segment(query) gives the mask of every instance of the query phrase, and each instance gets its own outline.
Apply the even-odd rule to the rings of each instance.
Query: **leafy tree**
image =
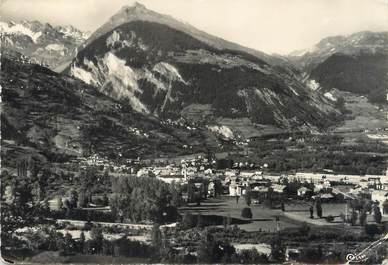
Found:
[[[385,200],[383,204],[383,213],[386,213],[384,214],[388,213],[388,200]]]
[[[318,247],[311,247],[303,248],[299,257],[298,260],[303,262],[320,263],[322,262],[322,258],[324,257],[322,247],[320,244]]]
[[[200,205],[202,198],[201,193],[202,192],[198,191],[194,193],[194,199],[197,205],[197,206],[201,206]]]
[[[175,221],[178,217],[178,213],[175,206],[172,206],[172,197],[170,185],[163,182],[155,178],[140,178],[129,176],[131,177],[111,177],[112,193],[110,204],[112,211],[118,218],[121,213],[123,217],[135,221],[150,220],[161,224],[168,221]]]
[[[221,180],[217,178],[217,179],[214,180],[214,190],[215,188],[214,196],[217,197],[218,195],[222,195],[223,191],[223,188]]]
[[[265,201],[265,204],[270,208],[274,207],[273,206],[273,197],[274,193],[272,188],[270,187],[269,189],[268,187],[267,198]]]
[[[66,254],[71,253],[74,249],[75,243],[71,235],[67,232],[65,235],[64,242],[64,251]]]
[[[44,243],[45,249],[46,249],[50,251],[56,251],[62,249],[63,249],[64,243],[63,233],[57,232],[55,228],[47,228],[45,231],[47,235],[44,240],[46,242]]]
[[[251,189],[249,187],[246,189],[245,198],[246,203],[249,207],[251,204],[251,199],[252,195],[251,193]]]
[[[369,214],[372,210],[372,202],[370,201],[365,201],[362,207],[363,207],[362,210],[366,212],[369,212]]]
[[[237,254],[235,254],[232,258],[232,263],[236,263],[251,264],[265,264],[269,262],[268,259],[268,257],[264,254],[260,254],[255,247],[251,249],[246,249],[242,250]]]
[[[69,208],[73,209],[77,207],[78,201],[78,194],[76,190],[75,189],[71,189],[70,194],[69,204]]]
[[[382,215],[379,207],[377,206],[375,206],[374,209],[374,219],[376,223],[380,224],[382,219]]]
[[[112,252],[115,256],[137,257],[144,257],[148,258],[154,255],[154,248],[141,242],[137,241],[132,241],[128,239],[124,238],[120,238],[120,239],[113,241]]]
[[[83,208],[87,206],[88,202],[88,196],[85,195],[85,191],[83,190],[82,189],[79,193],[78,204],[78,208]]]
[[[28,204],[33,204],[33,200],[32,189],[31,181],[28,179],[21,179],[16,181],[16,186],[15,184],[14,191],[15,197],[14,204],[16,208],[22,208],[29,207]]]
[[[313,219],[314,217],[314,210],[313,206],[310,206],[309,210],[310,214],[310,218]]]
[[[157,248],[161,247],[162,243],[162,234],[160,230],[160,225],[156,223],[153,226],[151,233],[151,237],[152,245],[153,246],[156,248]]]
[[[79,249],[80,253],[83,253],[84,252],[85,242],[85,235],[83,231],[82,231],[80,235],[79,245]]]
[[[174,182],[170,185],[171,201],[171,205],[175,207],[179,207],[180,206],[183,204],[182,195],[181,185],[178,184]]]
[[[351,209],[355,211],[361,211],[364,207],[365,203],[362,201],[358,199],[354,199],[349,202],[350,204]]]
[[[302,183],[298,180],[293,180],[290,182],[286,181],[285,184],[286,186],[285,191],[286,191],[288,195],[297,195],[297,192],[300,187],[302,187]]]
[[[42,169],[42,173],[38,175],[37,180],[39,192],[39,201],[45,200],[44,199],[46,195],[46,189],[48,185],[48,179],[49,179],[51,175],[51,171],[47,166]]]
[[[15,196],[14,203],[10,205],[2,202],[1,209],[1,238],[3,245],[12,246],[14,243],[14,233],[18,228],[34,226],[36,222],[34,218],[38,215],[40,208],[33,204],[32,188],[30,179],[23,176],[15,180],[13,185],[14,185]]]
[[[102,198],[103,202],[103,206],[108,206],[109,204],[109,199],[106,193],[103,194],[103,200]]]
[[[90,232],[91,242],[92,249],[98,253],[102,250],[103,241],[104,239],[101,227],[99,226],[93,226]]]
[[[350,221],[350,222],[352,226],[356,225],[358,217],[357,213],[354,209],[351,214]]]
[[[191,202],[195,200],[194,194],[195,196],[195,188],[194,183],[189,182],[187,185],[188,201],[189,202]]]
[[[104,239],[102,243],[102,254],[105,255],[109,255],[113,254],[113,246],[111,242],[112,241],[106,240]]]
[[[317,214],[319,218],[322,218],[322,206],[321,201],[319,198],[316,203],[316,208]]]
[[[235,253],[235,248],[228,243],[217,240],[215,240],[212,234],[206,229],[205,229],[202,235],[197,252],[198,254],[198,261],[205,263],[217,263],[221,261],[221,259],[230,260],[231,256]]]
[[[92,196],[96,187],[96,182],[98,171],[96,167],[94,167],[90,166],[80,172],[79,181],[80,181],[79,186],[80,184],[80,191],[84,192],[84,194],[88,195],[88,198],[87,198],[89,202],[92,201]]]
[[[63,205],[65,208],[70,210],[71,208],[72,210],[72,204],[71,204],[69,199],[65,199],[63,203]]]
[[[214,237],[209,233],[207,229],[206,228],[203,234],[197,251],[198,255],[198,259],[200,262],[211,263],[212,263],[214,258],[213,253],[213,249]]]
[[[271,256],[272,260],[279,262],[280,262],[284,261],[285,257],[285,246],[283,245],[281,237],[278,235],[276,235],[271,241]]]
[[[90,236],[92,240],[95,240],[102,241],[103,238],[102,229],[101,227],[97,225],[98,226],[93,226],[90,232]]]
[[[367,218],[367,214],[365,210],[362,210],[359,216],[359,222],[361,226],[364,226],[366,224]]]
[[[82,230],[86,231],[90,231],[93,227],[93,225],[89,219],[85,224],[84,222],[84,225],[82,229]]]
[[[247,218],[251,219],[252,217],[252,212],[250,208],[246,207],[242,209],[241,215],[243,218]]]

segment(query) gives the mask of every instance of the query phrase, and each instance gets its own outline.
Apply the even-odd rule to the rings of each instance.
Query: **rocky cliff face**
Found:
[[[192,104],[210,104],[215,116],[232,117],[248,117],[256,123],[271,124],[283,127],[289,127],[297,125],[316,126],[324,126],[327,114],[336,112],[329,103],[304,87],[297,79],[287,79],[269,64],[249,54],[227,50],[219,50],[184,33],[158,23],[135,21],[120,26],[97,39],[80,51],[69,69],[71,75],[99,88],[101,92],[118,100],[127,101],[136,111],[161,117],[179,116],[182,109]]]
[[[11,157],[16,157],[31,154],[41,156],[48,160],[68,161],[69,157],[86,156],[98,154],[112,158],[124,158],[176,156],[190,152],[202,152],[206,151],[205,135],[208,131],[197,128],[184,126],[184,121],[178,125],[170,124],[133,111],[130,107],[100,93],[93,87],[79,80],[56,73],[44,67],[26,61],[23,56],[9,56],[3,54],[1,60],[0,83],[2,87],[2,113],[1,117],[2,149],[2,155],[7,156],[7,161],[12,161]]]
[[[131,8],[124,8],[91,36],[86,45],[79,53],[67,71],[73,76],[97,87],[101,92],[118,100],[126,101],[136,111],[161,117],[179,117],[183,109],[195,105],[210,106],[210,112],[216,117],[248,118],[255,123],[275,125],[284,128],[290,128],[294,126],[317,127],[324,127],[328,125],[328,117],[335,117],[338,113],[328,100],[309,89],[288,69],[273,63],[276,59],[266,61],[267,55],[258,57],[244,51],[229,49],[191,33],[186,30],[179,30],[177,26],[171,22],[159,23],[173,19],[147,10],[142,6],[137,5]],[[158,23],[149,21],[149,17],[158,18]],[[127,23],[119,25],[122,21]]]

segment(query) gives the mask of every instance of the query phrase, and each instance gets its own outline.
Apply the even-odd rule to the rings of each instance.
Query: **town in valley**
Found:
[[[262,52],[210,34],[176,18],[153,10],[167,10],[152,0],[120,6],[104,21],[99,21],[91,31],[54,22],[22,19],[14,13],[18,0],[0,2],[0,60],[1,114],[1,257],[5,262],[35,264],[69,263],[78,264],[315,264],[388,264],[388,29],[365,28],[345,34],[324,36],[310,49],[284,53]],[[369,0],[372,7],[388,11],[388,5],[382,1]],[[214,5],[207,1],[188,1],[184,5]],[[96,8],[110,8],[96,0]],[[339,5],[338,14],[349,12]],[[272,1],[274,6],[281,9],[278,1]],[[323,5],[334,12],[335,7]],[[254,3],[252,8],[267,1]]]

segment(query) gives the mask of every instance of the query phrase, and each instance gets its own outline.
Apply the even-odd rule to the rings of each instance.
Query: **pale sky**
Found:
[[[279,53],[283,54],[311,47],[325,37],[335,35],[344,35],[366,30],[375,31],[388,31],[388,0],[138,0],[149,9],[175,17],[209,33],[240,44],[249,47],[269,53]],[[6,20],[11,19],[16,21],[24,19],[48,22],[54,25],[63,24],[71,24],[83,30],[88,30],[92,31],[102,24],[123,6],[133,4],[134,0],[0,0],[0,19]]]

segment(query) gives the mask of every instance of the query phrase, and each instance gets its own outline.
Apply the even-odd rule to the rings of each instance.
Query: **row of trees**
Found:
[[[132,241],[123,237],[116,240],[108,240],[104,238],[102,228],[98,226],[93,226],[90,231],[89,239],[87,239],[84,232],[81,232],[80,237],[75,239],[70,233],[63,234],[56,231],[56,229],[49,226],[45,226],[40,228],[32,234],[25,234],[25,242],[20,246],[28,246],[29,250],[36,251],[40,251],[44,250],[49,251],[59,251],[63,255],[69,255],[77,253],[82,254],[99,254],[116,256],[137,257],[147,258],[155,256],[153,247],[138,241]]]
[[[367,222],[367,216],[369,211],[370,213],[373,209],[373,216],[376,223],[380,224],[382,220],[382,215],[380,209],[378,205],[374,205],[369,201],[355,199],[347,202],[352,210],[350,215],[346,217],[343,213],[340,216],[344,222],[350,223],[352,226],[356,225],[358,220],[361,226],[365,226]],[[321,199],[317,198],[315,202],[316,212],[318,217],[321,218],[323,217],[323,212]],[[335,218],[330,215],[326,217],[327,221],[331,222]],[[310,211],[311,218],[313,216],[313,209],[311,206]]]
[[[357,211],[354,209],[352,209],[351,213],[348,217],[343,214],[340,216],[344,222],[350,223],[354,227],[358,222],[360,226],[365,226],[367,223],[367,218],[368,214],[367,211],[363,210]],[[382,220],[382,215],[380,209],[376,204],[373,208],[373,214],[374,220],[377,224],[381,224]]]

